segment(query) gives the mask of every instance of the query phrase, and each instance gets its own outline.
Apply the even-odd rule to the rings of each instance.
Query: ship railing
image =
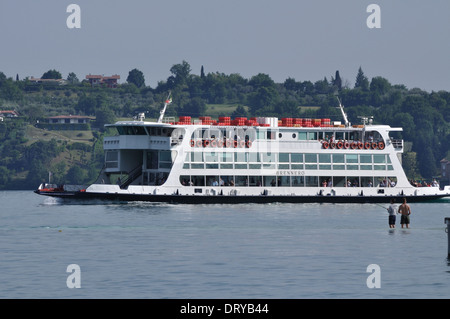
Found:
[[[403,147],[403,140],[401,139],[391,139],[392,144],[394,148],[398,149],[402,149]]]

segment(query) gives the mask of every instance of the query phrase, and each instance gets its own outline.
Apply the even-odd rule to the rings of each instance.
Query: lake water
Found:
[[[39,196],[29,191],[1,191],[0,199],[0,298],[201,298],[268,298],[287,299],[310,298],[450,298],[450,267],[447,261],[447,237],[444,217],[450,217],[450,199],[432,203],[412,204],[411,229],[401,229],[397,217],[397,229],[389,230],[387,211],[378,205],[366,204],[178,205],[143,203],[64,203],[54,199]],[[81,288],[68,289],[67,280],[73,273],[66,268],[72,264],[79,265],[78,277]],[[378,275],[372,282],[380,283],[380,288],[368,288],[368,277]],[[368,272],[367,267],[373,264],[379,265],[379,271]]]

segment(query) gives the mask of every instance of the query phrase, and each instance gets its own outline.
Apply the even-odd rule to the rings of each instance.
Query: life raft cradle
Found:
[[[357,149],[361,150],[364,149],[368,150],[369,149],[377,149],[382,150],[386,147],[385,146],[384,142],[381,141],[377,143],[378,142],[368,142],[362,143],[360,140],[359,142],[353,141],[353,142],[339,140],[339,141],[335,142],[331,142],[325,141],[322,142],[322,147],[325,149],[353,149],[353,150]]]

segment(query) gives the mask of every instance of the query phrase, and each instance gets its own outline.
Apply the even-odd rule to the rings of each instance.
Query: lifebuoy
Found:
[[[381,150],[382,150],[386,147],[385,146],[384,142],[379,142],[378,144],[378,148]]]
[[[230,148],[231,146],[231,141],[227,139],[225,144],[226,148]]]
[[[198,147],[202,147],[202,141],[201,140],[197,140],[196,145]]]
[[[378,144],[375,142],[373,142],[371,146],[372,146],[372,149],[377,149],[378,148]]]
[[[246,147],[249,148],[251,148],[252,144],[252,141],[250,140],[249,139],[246,143]]]
[[[217,141],[216,140],[212,140],[210,144],[212,146],[210,147],[216,148],[217,146]]]
[[[210,145],[210,141],[209,140],[205,140],[204,143],[204,147],[209,147]]]
[[[344,143],[344,148],[347,149],[350,147],[350,143],[346,141]]]
[[[224,143],[222,140],[219,140],[217,144],[218,147],[221,148],[223,147]]]
[[[364,145],[365,150],[366,149],[370,149],[371,145],[371,143],[370,142],[366,142]]]
[[[324,141],[323,144],[323,148],[328,149],[329,145],[330,144],[326,141]]]
[[[195,141],[191,139],[190,143],[191,147],[194,147],[195,145]]]
[[[233,144],[234,144],[234,148],[237,148],[238,146],[238,142],[235,140]]]
[[[354,142],[353,143],[352,141],[351,146],[352,149],[356,149],[358,147],[358,143]]]
[[[358,142],[357,147],[358,145],[358,149],[363,149],[364,146],[362,142]]]
[[[336,143],[335,142],[331,142],[330,144],[330,148],[333,149],[336,147]]]
[[[239,142],[239,146],[240,148],[244,148],[246,144],[244,140],[242,140]]]
[[[341,141],[340,140],[337,144],[337,148],[340,149],[342,149],[343,145],[343,142]]]

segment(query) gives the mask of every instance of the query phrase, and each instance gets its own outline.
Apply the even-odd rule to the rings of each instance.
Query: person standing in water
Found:
[[[390,229],[391,228],[395,228],[396,217],[397,209],[397,205],[393,204],[395,203],[395,200],[393,199],[391,199],[391,203],[389,207],[387,210],[389,214],[388,221]]]
[[[403,202],[401,206],[400,204],[399,211],[400,215],[401,213],[401,219],[400,224],[401,222],[401,226],[403,229],[405,224],[407,229],[408,227],[409,229],[410,219],[411,209],[409,205],[407,204],[406,199],[407,198],[403,198]]]

